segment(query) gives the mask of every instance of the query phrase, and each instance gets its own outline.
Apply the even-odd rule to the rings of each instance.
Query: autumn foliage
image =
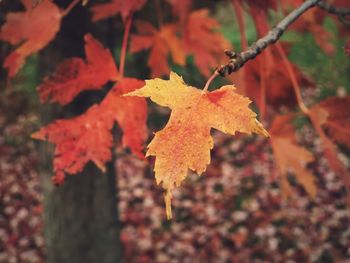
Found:
[[[286,197],[292,196],[293,190],[288,178],[291,172],[312,199],[317,196],[317,181],[308,167],[314,160],[313,153],[298,143],[296,127],[292,123],[298,116],[303,116],[312,124],[322,143],[325,156],[330,166],[342,179],[346,187],[350,190],[350,173],[338,156],[338,146],[350,149],[350,97],[346,95],[340,98],[335,96],[307,105],[303,100],[301,89],[312,89],[316,84],[300,68],[289,60],[288,53],[294,43],[280,42],[270,47],[227,80],[238,86],[239,94],[231,83],[209,92],[206,87],[204,91],[186,84],[182,77],[171,71],[174,65],[184,67],[193,59],[193,63],[204,79],[210,77],[221,63],[225,63],[224,49],[232,49],[232,45],[220,32],[220,23],[210,15],[209,9],[196,9],[191,1],[170,0],[163,3],[173,10],[173,20],[164,22],[160,20],[157,25],[149,21],[139,20],[133,21],[133,15],[149,3],[145,0],[113,0],[102,4],[88,3],[93,23],[120,16],[125,26],[119,66],[108,49],[90,34],[85,35],[85,58],[68,58],[59,65],[55,72],[45,78],[37,89],[41,103],[57,103],[63,106],[69,104],[83,91],[102,89],[107,82],[114,82],[113,86],[101,103],[93,105],[84,113],[73,118],[57,120],[33,134],[33,138],[49,141],[55,145],[54,162],[54,183],[62,184],[66,175],[81,172],[86,164],[91,161],[103,171],[107,162],[111,160],[115,144],[112,131],[116,123],[122,132],[121,145],[143,160],[145,144],[148,138],[146,97],[163,107],[171,108],[169,120],[165,127],[155,133],[147,147],[146,157],[155,156],[154,168],[156,181],[166,190],[165,198],[167,216],[171,219],[171,207],[170,202],[174,188],[180,186],[190,170],[202,175],[210,163],[210,151],[214,146],[210,131],[214,129],[234,136],[236,132],[259,134],[269,138],[282,191]],[[35,6],[31,0],[22,0],[24,11],[8,14],[0,32],[0,39],[13,46],[13,50],[6,58],[3,65],[8,71],[8,78],[14,78],[24,64],[27,57],[43,49],[54,39],[60,28],[61,21],[79,1],[73,1],[72,5],[63,10],[50,0],[39,1]],[[248,41],[245,34],[244,15],[251,15],[258,38],[263,36],[273,27],[269,22],[269,13],[276,12],[281,8],[281,13],[285,14],[301,5],[304,1],[283,1],[281,6],[274,0],[265,1],[233,0],[239,26],[242,49],[247,49]],[[316,43],[328,56],[336,52],[331,40],[333,36],[322,26],[328,14],[315,7],[304,14],[289,30],[301,33],[312,33]],[[124,76],[125,58],[129,41],[129,54],[145,51],[151,79],[145,81]],[[256,105],[266,124],[264,128],[250,107],[251,100]],[[340,32],[347,32],[335,17],[336,25]],[[342,6],[350,7],[347,1],[332,1]],[[344,48],[349,56],[349,41]]]
[[[210,151],[213,147],[213,140],[210,134],[211,127],[234,136],[236,132],[251,133],[253,132],[268,137],[268,133],[256,119],[256,114],[248,108],[249,99],[235,93],[233,86],[225,86],[212,92],[202,92],[196,88],[187,86],[182,79],[176,73],[170,72],[170,80],[166,81],[160,79],[146,80],[146,85],[142,88],[130,93],[125,96],[135,96],[148,97],[159,105],[169,107],[172,111],[169,121],[165,128],[155,134],[154,138],[148,146],[146,156],[156,156],[155,167],[155,176],[158,184],[162,183],[163,186],[167,191],[165,198],[167,209],[167,217],[171,218],[171,209],[170,202],[174,188],[180,186],[182,182],[186,177],[189,169],[199,174],[203,173],[210,162]]]

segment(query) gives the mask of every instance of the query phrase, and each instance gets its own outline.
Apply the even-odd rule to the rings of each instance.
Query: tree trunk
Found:
[[[85,167],[84,171],[74,176],[67,176],[66,182],[60,186],[54,186],[51,181],[52,175],[52,148],[47,144],[41,143],[42,182],[44,198],[44,234],[47,258],[46,263],[113,263],[120,262],[120,254],[119,231],[116,194],[116,176],[114,166],[115,159],[109,164],[107,173],[103,174],[91,163]],[[90,31],[89,17],[88,10],[77,5],[68,16],[64,18],[61,29],[54,42],[41,53],[39,59],[39,69],[42,77],[53,71],[60,62],[73,56],[84,56],[84,45],[83,36]],[[69,107],[65,107],[59,118],[80,114],[90,106],[92,101],[99,101],[94,94],[89,93],[78,97]],[[107,46],[113,44],[111,36],[113,29],[110,25],[103,24],[93,27],[97,32],[97,38]],[[46,123],[56,119],[58,114],[54,113],[51,108],[43,107],[42,117]],[[64,7],[71,1],[56,1]]]
[[[82,173],[71,177],[66,183],[58,187],[54,186],[51,181],[51,175],[47,174],[43,177],[44,201],[45,243],[48,263],[60,263],[64,262],[75,263],[93,263],[97,262],[110,263],[114,263],[119,262],[120,256],[118,234],[117,216],[115,192],[115,176],[112,170],[105,174],[101,174],[95,166],[91,164],[86,167]]]

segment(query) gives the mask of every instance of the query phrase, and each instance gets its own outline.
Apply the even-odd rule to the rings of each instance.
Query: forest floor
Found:
[[[215,147],[212,153],[212,162],[203,176],[191,174],[180,189],[174,193],[173,204],[174,219],[166,221],[162,189],[156,184],[149,164],[118,149],[116,166],[120,201],[119,205],[122,228],[121,237],[123,243],[124,263],[170,262],[188,263],[205,262],[350,262],[350,208],[346,206],[346,196],[341,180],[328,168],[327,161],[323,158],[318,139],[306,125],[300,132],[302,143],[312,149],[317,159],[310,167],[317,179],[318,193],[315,200],[311,200],[296,182],[293,187],[294,195],[288,200],[284,199],[278,185],[278,175],[275,171],[273,158],[268,141],[258,137],[230,137],[214,131]],[[0,263],[28,262],[32,263],[45,262],[45,251],[42,233],[43,227],[41,216],[43,208],[38,168],[40,158],[30,134],[37,129],[38,118],[35,114],[19,110],[23,104],[19,101],[10,104],[11,98],[4,98],[0,104],[0,152]]]

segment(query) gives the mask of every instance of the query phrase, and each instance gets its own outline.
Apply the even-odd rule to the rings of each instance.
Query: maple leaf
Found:
[[[332,97],[325,100],[319,103],[318,106],[327,112],[327,117],[322,123],[322,127],[326,129],[328,136],[338,143],[349,148],[350,150],[350,106],[349,108],[350,102],[350,96],[342,98],[336,97]]]
[[[263,109],[263,104],[267,102],[270,105],[274,107],[285,106],[291,106],[295,105],[296,101],[295,95],[289,74],[285,67],[281,67],[284,63],[283,58],[278,51],[277,46],[271,46],[267,51],[245,65],[247,74],[244,75],[244,80],[246,95],[254,100],[254,102],[258,105],[259,109]],[[306,87],[313,86],[313,82],[303,74],[299,68],[295,64],[291,63],[292,69],[296,77],[297,82]],[[273,83],[273,85],[268,85],[268,83]],[[263,89],[264,84],[265,88]]]
[[[199,174],[203,173],[210,162],[210,151],[213,147],[213,140],[210,133],[212,127],[226,133],[234,135],[237,131],[251,134],[250,133],[254,132],[268,137],[268,133],[256,119],[256,114],[248,108],[250,100],[234,92],[235,88],[232,86],[224,86],[217,90],[212,92],[203,92],[193,87],[187,86],[184,82],[182,78],[175,73],[171,71],[169,80],[156,79],[150,80],[146,80],[146,85],[142,88],[125,95],[132,96],[150,97],[151,100],[162,106],[169,107],[172,111],[169,121],[164,129],[156,133],[154,138],[148,146],[146,156],[156,156],[155,165],[155,175],[157,183],[162,185],[166,190],[165,201],[166,205],[167,217],[171,218],[171,203],[172,192],[174,188],[179,186],[186,177],[189,169]]]
[[[305,148],[297,144],[295,136],[295,131],[291,123],[294,117],[293,113],[288,115],[278,116],[275,119],[269,132],[271,136],[271,144],[276,161],[281,177],[281,188],[286,197],[291,196],[291,191],[287,176],[289,171],[292,171],[298,181],[312,198],[315,198],[317,193],[317,189],[314,176],[311,172],[307,170],[306,165],[314,160],[313,154]]]
[[[166,0],[171,4],[172,8],[172,12],[174,16],[178,16],[181,24],[183,25],[184,24],[192,5],[192,0]]]
[[[92,7],[91,10],[93,14],[92,20],[95,21],[108,18],[120,13],[124,21],[125,21],[128,16],[132,13],[142,8],[143,6],[146,2],[146,0],[127,0],[129,1],[121,0],[111,0],[110,2],[106,3],[98,4]]]
[[[32,135],[33,138],[50,141],[56,145],[54,163],[54,182],[58,184],[63,182],[66,173],[73,174],[80,172],[89,160],[91,161],[103,171],[105,171],[105,163],[111,159],[111,148],[113,144],[113,139],[111,131],[115,122],[117,122],[123,131],[123,136],[122,140],[123,146],[128,147],[139,157],[143,158],[142,147],[147,135],[146,120],[146,103],[144,99],[140,98],[123,97],[122,94],[132,91],[144,85],[144,82],[136,79],[125,78],[113,87],[101,104],[92,106],[86,113],[75,118],[63,120],[58,120]]]
[[[224,57],[224,50],[230,48],[230,44],[220,33],[216,32],[220,27],[218,22],[214,19],[208,16],[209,10],[205,9],[201,9],[191,13],[189,17],[185,26],[184,33],[184,43],[185,49],[187,54],[192,54],[194,57],[194,61],[197,66],[199,70],[203,75],[208,76],[211,74],[211,69],[216,67],[219,63],[220,59]]]
[[[94,90],[101,89],[103,84],[110,80],[113,81],[117,80],[118,76],[118,72],[113,58],[109,50],[104,48],[101,43],[96,40],[88,33],[85,37],[85,43],[86,62],[80,58],[73,58],[65,61],[59,65],[55,73],[45,79],[41,85],[37,88],[41,102],[57,102],[63,105],[70,103],[79,93],[85,90]]]
[[[151,76],[153,77],[168,74],[170,70],[168,64],[168,55],[171,54],[173,61],[178,64],[182,66],[185,64],[185,55],[183,51],[183,46],[181,41],[177,36],[177,29],[175,24],[168,24],[161,27],[159,31],[153,27],[149,22],[136,21],[136,27],[139,35],[132,34],[131,39],[130,52],[132,53],[147,49],[151,49],[148,61],[148,65],[151,69]]]
[[[22,4],[24,5],[26,10],[23,12],[10,13],[6,15],[6,23],[1,27],[0,34],[0,40],[8,42],[13,45],[19,45],[5,60],[3,66],[8,69],[8,76],[12,77],[17,73],[24,63],[26,58],[30,55],[37,52],[46,46],[55,36],[59,29],[62,16],[62,12],[55,4],[48,0],[44,0],[35,7],[32,6],[32,1],[26,0],[22,0]]]
[[[297,82],[304,86],[311,86],[313,84],[300,70],[297,66],[289,61],[283,54],[283,50],[288,48],[288,44],[284,42],[282,47],[280,42],[275,45],[271,46],[253,60],[246,64],[245,69],[247,73],[243,75],[243,80],[246,93],[257,104],[263,115],[265,111],[266,102],[275,107],[283,105],[291,106],[295,105],[296,101],[295,94],[291,78],[286,66],[286,63],[290,64]],[[259,37],[264,37],[270,29],[268,22],[267,9],[263,9],[256,6],[252,5],[250,10]],[[273,81],[274,85],[266,86]]]
[[[337,147],[330,139],[323,130],[323,126],[327,127],[331,122],[331,120],[328,120],[328,117],[334,114],[332,111],[328,112],[330,105],[327,105],[330,102],[325,101],[326,105],[318,104],[314,105],[310,110],[309,116],[316,131],[320,137],[325,156],[329,163],[329,165],[342,180],[349,192],[350,188],[350,173],[348,170],[340,160],[338,156],[338,152]],[[348,105],[345,105],[347,112]],[[344,106],[340,108],[344,110]],[[336,138],[339,140],[339,137]]]

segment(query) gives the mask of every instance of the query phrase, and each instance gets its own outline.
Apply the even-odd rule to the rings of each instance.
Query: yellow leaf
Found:
[[[203,173],[210,162],[210,151],[213,147],[213,140],[210,134],[211,127],[226,133],[234,135],[236,131],[247,133],[254,132],[268,137],[268,133],[256,119],[256,114],[247,107],[251,102],[249,99],[235,93],[233,86],[224,86],[219,89],[212,92],[203,92],[200,90],[186,85],[181,77],[171,71],[170,76],[170,80],[163,80],[158,78],[151,80],[146,80],[146,85],[142,88],[126,95],[133,96],[150,97],[151,100],[162,106],[169,107],[172,111],[169,121],[164,129],[156,133],[154,138],[148,146],[148,150],[146,156],[156,156],[154,171],[157,183],[162,185],[166,190],[165,201],[166,205],[167,217],[171,219],[171,209],[170,202],[174,188],[179,186],[186,177],[189,169],[199,174]]]

